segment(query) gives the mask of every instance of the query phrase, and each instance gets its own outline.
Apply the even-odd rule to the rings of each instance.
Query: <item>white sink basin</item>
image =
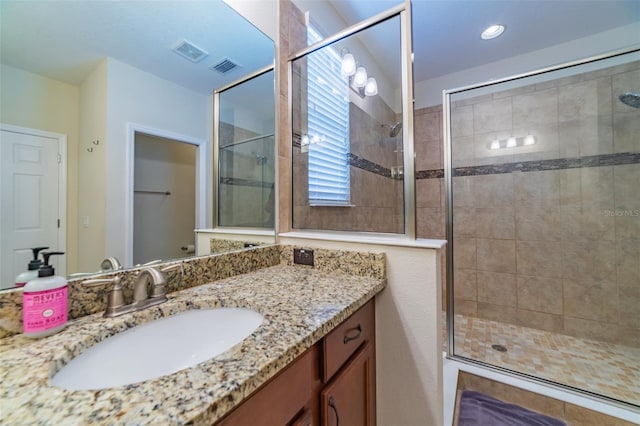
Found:
[[[140,325],[113,336],[88,349],[72,360],[51,379],[52,385],[71,390],[96,390],[132,384],[170,374],[195,365],[219,355],[239,343],[256,330],[263,320],[263,315],[251,310],[240,308],[216,308],[188,311]]]

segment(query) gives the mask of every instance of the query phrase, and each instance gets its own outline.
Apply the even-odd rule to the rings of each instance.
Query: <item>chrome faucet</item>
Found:
[[[145,307],[155,305],[166,301],[165,280],[164,276],[161,271],[153,267],[146,267],[141,269],[134,285],[134,293],[132,306],[136,306]],[[151,298],[149,295],[148,285],[150,281],[153,285]]]
[[[100,267],[102,272],[111,271],[116,271],[123,268],[122,267],[122,266],[118,260],[114,257],[109,257],[104,259],[101,263]]]
[[[114,284],[107,298],[107,306],[104,315],[106,317],[113,317],[147,308],[167,301],[164,272],[180,269],[183,275],[183,267],[182,263],[177,263],[163,268],[159,270],[154,267],[145,267],[138,272],[136,281],[134,285],[133,300],[129,305],[124,303],[124,298],[119,276],[108,278],[91,279],[83,281],[83,285],[90,287],[106,284]],[[153,286],[150,296],[148,288],[149,281]]]

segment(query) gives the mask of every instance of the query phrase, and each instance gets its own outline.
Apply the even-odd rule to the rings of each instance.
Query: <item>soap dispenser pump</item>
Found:
[[[64,254],[64,252],[43,252],[44,263],[40,267],[38,271],[38,278],[31,280],[23,287],[23,332],[26,337],[35,338],[47,336],[59,332],[66,326],[68,314],[68,292],[67,281],[64,277],[55,275],[55,270],[49,263],[50,256]]]
[[[23,287],[28,282],[38,277],[38,268],[42,265],[42,261],[38,257],[39,252],[46,249],[49,249],[49,247],[36,247],[31,249],[33,253],[33,260],[30,261],[28,265],[28,270],[17,275],[15,282],[15,286],[19,287]]]

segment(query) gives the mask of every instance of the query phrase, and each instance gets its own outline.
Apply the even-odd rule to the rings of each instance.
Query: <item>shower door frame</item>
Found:
[[[264,67],[244,76],[237,80],[217,89],[213,93],[213,120],[214,124],[213,139],[213,201],[212,216],[213,232],[236,232],[240,234],[247,234],[269,236],[275,235],[275,231],[276,223],[273,228],[259,227],[253,227],[221,226],[219,223],[219,191],[220,167],[219,163],[220,159],[220,137],[219,133],[220,111],[220,95],[226,91],[270,72],[274,72],[275,79],[275,64],[270,64]],[[276,146],[277,134],[277,123],[274,123],[274,133],[271,135],[274,139],[274,152],[277,152]],[[274,203],[274,217],[278,218],[278,212],[277,203]],[[276,156],[276,165],[275,169],[277,174],[277,153]],[[275,92],[274,94],[274,108],[275,106]]]
[[[451,129],[451,96],[460,93],[536,76],[612,58],[640,52],[640,47],[622,49],[531,71],[507,77],[452,89],[445,89],[442,93],[443,117],[444,179],[445,189],[445,222],[447,243],[446,248],[446,308],[447,346],[446,357],[457,361],[486,368],[523,379],[533,383],[541,383],[573,393],[604,401],[620,407],[627,408],[632,405],[613,398],[539,377],[523,373],[503,367],[474,359],[464,357],[455,354],[454,317],[454,270],[453,259],[454,249],[453,206],[453,175]]]
[[[404,170],[403,189],[403,225],[404,229],[402,233],[393,233],[354,231],[341,231],[318,229],[299,229],[293,228],[293,202],[291,206],[289,230],[309,234],[315,234],[341,236],[348,235],[357,238],[363,236],[385,238],[400,238],[408,240],[417,240],[416,196],[414,146],[414,110],[413,105],[414,99],[413,92],[414,88],[412,55],[413,49],[412,39],[411,0],[404,0],[403,2],[376,15],[361,21],[300,50],[289,56],[287,63],[288,87],[288,113],[293,116],[292,90],[293,74],[293,61],[340,41],[392,18],[400,17],[401,75],[402,116],[403,166]],[[291,134],[293,129],[288,129]]]

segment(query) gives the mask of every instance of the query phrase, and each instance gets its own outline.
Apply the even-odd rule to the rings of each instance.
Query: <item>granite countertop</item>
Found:
[[[0,424],[98,425],[103,424],[210,424],[216,421],[384,288],[386,284],[384,279],[350,275],[340,272],[323,272],[309,267],[278,265],[170,294],[168,302],[139,312],[108,319],[96,314],[73,321],[61,333],[39,340],[31,340],[19,335],[0,340]],[[70,391],[50,386],[49,379],[72,358],[97,342],[133,326],[186,310],[221,306],[250,308],[261,313],[265,319],[255,332],[242,342],[221,355],[190,368],[156,379],[111,389],[92,391]]]

